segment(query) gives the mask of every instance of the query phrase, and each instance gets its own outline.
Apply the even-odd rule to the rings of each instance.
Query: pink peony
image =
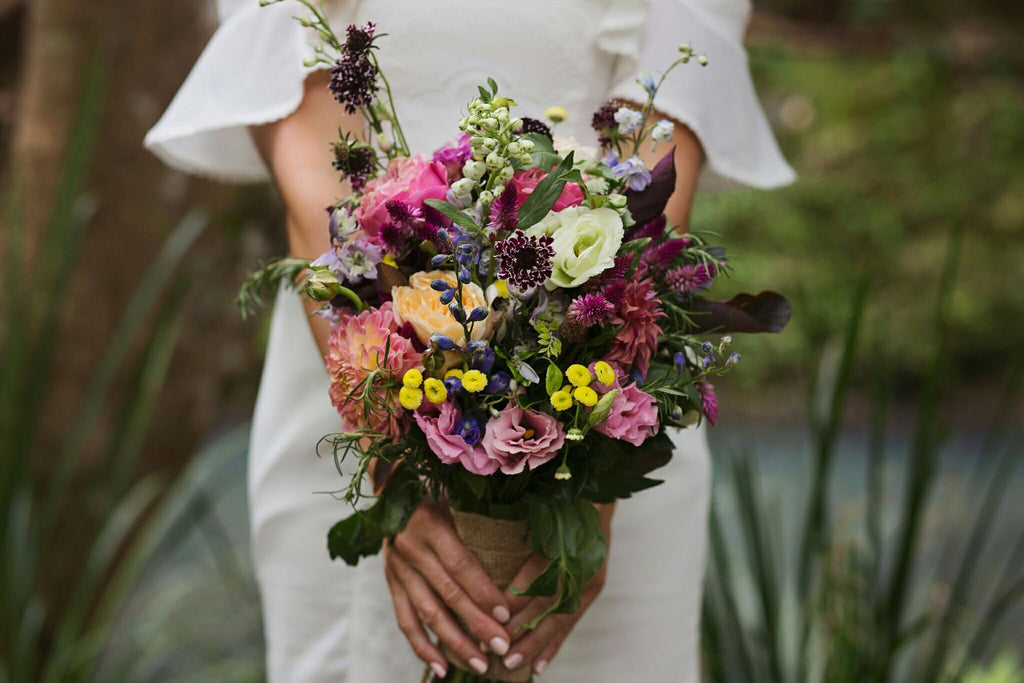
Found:
[[[606,360],[620,363],[628,368],[635,367],[643,376],[647,373],[651,358],[657,348],[658,340],[662,332],[656,321],[665,315],[656,296],[651,279],[631,280],[626,285],[619,308],[618,318],[612,321],[623,325],[612,340],[611,349]]]
[[[402,430],[399,418],[403,412],[398,400],[397,391],[389,390],[383,400],[392,408],[389,415],[385,410],[372,411],[367,418],[363,401],[349,395],[372,370],[380,368],[390,339],[390,348],[387,355],[387,366],[396,375],[401,376],[407,370],[420,364],[420,354],[416,352],[410,340],[400,335],[392,311],[392,304],[388,302],[357,315],[345,314],[331,329],[326,360],[330,381],[330,397],[340,416],[344,430],[351,431],[367,427],[399,439]]]
[[[514,174],[511,184],[517,189],[517,208],[521,206],[532,192],[538,183],[548,174],[537,167]],[[581,205],[584,199],[582,191],[579,186],[571,182],[567,182],[559,198],[555,203],[551,210],[557,212],[567,208]]]
[[[458,409],[451,400],[441,404],[439,411],[433,410],[432,406],[414,413],[414,419],[423,432],[431,449],[444,464],[460,464],[473,474],[486,475],[492,474],[498,469],[499,463],[489,457],[481,445],[470,445],[456,432],[460,417]]]
[[[598,381],[592,385],[599,393],[603,394],[612,389],[618,389],[618,393],[613,401],[610,413],[606,420],[593,428],[606,436],[628,442],[639,447],[647,438],[656,434],[659,428],[659,418],[656,400],[652,396],[641,390],[633,382],[623,388],[617,379],[624,374],[616,366],[616,381],[612,387],[606,387]]]
[[[565,435],[561,424],[554,417],[534,410],[521,408],[515,401],[511,401],[497,416],[488,422],[482,444],[488,455],[500,468],[503,473],[511,475],[523,472],[524,468],[536,469],[553,458],[564,443]]]
[[[382,227],[391,220],[385,204],[391,200],[402,201],[418,209],[426,199],[444,199],[448,190],[447,171],[443,163],[428,160],[421,155],[413,157],[400,157],[391,161],[383,176],[370,180],[367,184],[359,207],[355,210],[354,215],[360,227],[371,240],[376,240]]]

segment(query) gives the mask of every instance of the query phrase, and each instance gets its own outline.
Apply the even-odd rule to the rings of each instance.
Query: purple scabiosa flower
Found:
[[[706,380],[700,380],[695,383],[701,399],[701,408],[704,415],[712,426],[716,425],[718,414],[718,400],[712,384]]]
[[[634,155],[633,157],[612,166],[611,170],[616,177],[625,178],[627,187],[631,190],[637,192],[644,190],[651,183],[652,179],[651,172],[644,166],[643,162],[638,156]]]
[[[576,298],[569,306],[566,316],[566,320],[578,323],[585,327],[589,327],[606,322],[616,312],[616,308],[603,294],[589,293]]]
[[[521,136],[531,132],[537,133],[546,137],[550,140],[553,140],[553,136],[550,127],[540,120],[528,117],[522,117],[523,126],[520,132]]]
[[[491,206],[488,227],[499,232],[509,232],[515,229],[518,223],[518,191],[514,183],[508,183],[505,188]]]
[[[685,265],[669,270],[665,276],[665,283],[670,287],[682,293],[690,293],[695,292],[707,286],[712,279],[703,263],[698,265]]]
[[[378,71],[368,56],[372,47],[375,28],[374,24],[368,22],[364,27],[349,26],[347,30],[347,39],[343,54],[331,70],[331,77],[329,88],[335,99],[344,106],[347,113],[354,114],[358,108],[371,105],[378,89]]]
[[[615,120],[615,114],[618,108],[613,104],[609,102],[601,106],[593,115],[591,126],[597,132],[599,144],[605,146],[611,142],[611,132],[617,130],[617,123]]]
[[[552,244],[554,240],[548,236],[528,236],[520,230],[516,230],[512,235],[494,244],[493,250],[498,263],[498,277],[506,280],[518,289],[525,289],[542,284],[552,273],[551,260],[555,254]]]
[[[376,174],[376,152],[367,145],[345,141],[333,143],[334,160],[332,164],[334,168],[342,173],[343,177],[349,181],[353,189],[358,192],[365,188],[367,179]]]

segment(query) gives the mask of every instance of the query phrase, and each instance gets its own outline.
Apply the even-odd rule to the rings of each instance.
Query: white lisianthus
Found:
[[[567,138],[556,134],[553,137],[553,147],[560,156],[565,157],[570,151],[574,152],[574,159],[577,161],[597,161],[599,158],[599,151],[596,147],[584,145],[573,136]]]
[[[663,142],[668,142],[673,139],[674,129],[674,124],[667,120],[660,120],[651,128],[651,138],[656,141]]]
[[[584,206],[566,208],[558,213],[550,212],[546,217],[526,231],[529,236],[547,235],[553,238],[552,246],[556,255],[551,259],[552,273],[546,284],[547,289],[576,287],[614,265],[614,258],[623,241],[624,229],[622,219],[616,211],[606,208],[591,209]]]

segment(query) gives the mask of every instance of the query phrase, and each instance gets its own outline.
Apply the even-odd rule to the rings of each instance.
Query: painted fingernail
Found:
[[[470,665],[477,673],[482,674],[486,673],[488,667],[487,663],[483,660],[478,658],[473,658],[468,661]]]
[[[518,653],[514,653],[506,658],[504,661],[504,664],[507,669],[514,669],[522,663],[523,659],[522,654]]]
[[[433,671],[438,677],[443,679],[446,675],[447,671],[445,666],[437,662],[431,662],[430,667]]]
[[[534,669],[535,674],[539,675],[542,674],[548,663],[544,660],[539,660],[535,662]]]
[[[509,644],[506,640],[500,637],[494,637],[489,642],[491,650],[500,656],[504,655],[508,652]]]
[[[492,612],[492,616],[500,623],[506,623],[510,618],[510,613],[508,609],[500,605],[493,608]]]

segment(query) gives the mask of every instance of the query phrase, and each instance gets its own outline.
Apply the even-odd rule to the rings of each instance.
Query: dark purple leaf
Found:
[[[697,334],[713,331],[723,333],[747,333],[780,332],[790,320],[792,312],[790,303],[780,294],[770,291],[763,291],[756,295],[746,294],[739,294],[727,301],[714,302],[696,299],[692,307]]]
[[[648,187],[639,192],[627,191],[627,206],[637,224],[643,225],[663,214],[668,201],[675,189],[676,183],[676,173],[674,165],[674,156],[675,148],[673,147],[655,166],[651,173],[652,181]]]
[[[409,279],[402,271],[395,267],[384,263],[377,263],[377,277],[375,281],[378,293],[385,300],[390,300],[391,292],[394,287],[408,285]]]

